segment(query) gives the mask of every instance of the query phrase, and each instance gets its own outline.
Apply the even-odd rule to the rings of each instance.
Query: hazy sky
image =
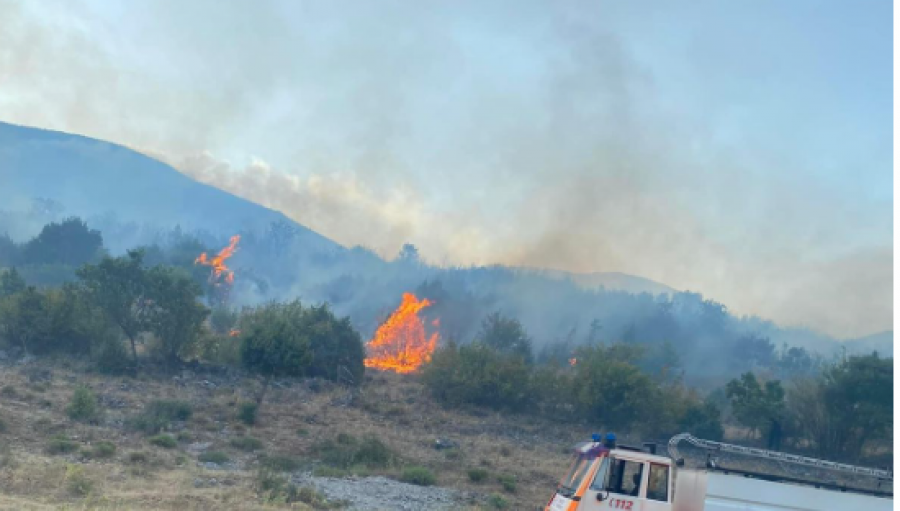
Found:
[[[439,264],[499,263],[636,274],[717,299],[739,314],[759,314],[784,324],[809,326],[839,336],[857,336],[892,328],[892,4],[889,0],[849,1],[794,0],[526,2],[236,1],[0,1],[0,120],[74,132],[125,144],[160,157],[190,175],[276,209],[346,245],[362,244],[391,257],[405,241],[416,244],[426,259]]]

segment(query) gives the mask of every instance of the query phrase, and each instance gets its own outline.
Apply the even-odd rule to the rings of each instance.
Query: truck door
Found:
[[[650,462],[646,488],[646,500],[644,504],[644,511],[669,511],[671,508],[670,504],[671,498],[671,481],[670,483],[671,468],[669,465]]]
[[[603,460],[603,465],[599,468],[593,481],[586,491],[577,511],[605,511],[609,510],[634,511],[659,511],[658,507],[646,508],[647,463],[640,461],[616,457],[610,457]]]

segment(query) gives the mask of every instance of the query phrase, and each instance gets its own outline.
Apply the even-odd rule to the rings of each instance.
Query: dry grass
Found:
[[[517,418],[481,411],[445,410],[431,399],[414,377],[380,373],[370,374],[362,387],[354,391],[325,382],[285,381],[269,390],[255,426],[244,425],[238,418],[238,404],[253,400],[260,387],[257,380],[243,377],[234,385],[206,385],[204,376],[174,380],[171,375],[142,375],[137,378],[104,377],[86,373],[74,365],[65,369],[39,361],[29,365],[53,370],[51,380],[40,382],[42,391],[34,392],[23,368],[0,368],[0,388],[11,385],[17,392],[0,394],[0,415],[7,427],[0,440],[12,446],[8,463],[0,463],[0,509],[177,509],[181,511],[212,509],[308,509],[304,504],[263,504],[252,487],[261,454],[295,457],[308,465],[314,461],[314,446],[343,432],[358,438],[374,435],[402,457],[401,463],[376,472],[398,477],[405,466],[425,466],[437,475],[437,485],[470,491],[480,495],[503,494],[515,509],[532,509],[546,502],[568,459],[564,449],[586,434],[583,428],[523,417]],[[146,436],[124,425],[151,400],[174,399],[190,402],[195,411],[183,430],[169,433],[182,439],[177,449],[163,449],[150,444]],[[102,403],[117,402],[124,406],[104,409],[104,418],[98,426],[69,420],[65,410],[76,385],[88,385]],[[115,454],[110,459],[86,460],[77,454],[52,456],[45,451],[49,438],[62,433],[85,448],[102,439],[116,444]],[[189,442],[210,443],[209,451],[224,451],[236,464],[239,470],[207,471],[197,465],[196,454],[185,450]],[[93,485],[87,496],[74,496],[65,483],[66,464],[79,464]],[[231,446],[231,440],[245,434],[262,440],[263,448],[255,453]],[[467,474],[471,468],[484,468],[491,474],[484,482],[473,483]],[[437,438],[450,439],[459,444],[458,449],[438,450],[433,447]],[[195,479],[213,477],[228,484],[196,488]],[[516,478],[516,493],[505,493],[499,476]],[[133,452],[147,452],[147,462],[129,460]]]

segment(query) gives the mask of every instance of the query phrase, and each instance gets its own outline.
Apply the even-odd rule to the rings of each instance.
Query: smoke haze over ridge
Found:
[[[134,3],[114,8],[99,2],[29,4],[0,0],[0,119],[103,138],[154,154],[191,176],[277,210],[345,245],[364,245],[390,256],[406,241],[417,245],[427,260],[441,264],[508,264],[582,271],[621,271],[705,294],[741,313],[754,313],[786,324],[805,325],[845,338],[892,328],[891,116],[890,3],[878,2],[866,10],[813,2],[656,5],[573,2],[548,5],[525,2],[423,4],[384,2]]]

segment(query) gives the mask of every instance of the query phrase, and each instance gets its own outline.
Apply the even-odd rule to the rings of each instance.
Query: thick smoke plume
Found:
[[[118,142],[162,157],[195,178],[273,208],[346,245],[365,245],[386,256],[408,241],[417,245],[426,259],[439,264],[513,264],[583,271],[619,271],[645,276],[676,288],[701,291],[743,313],[754,313],[790,324],[811,326],[842,337],[891,329],[892,291],[891,196],[846,193],[844,185],[827,181],[824,168],[856,170],[859,164],[880,183],[891,178],[882,141],[832,140],[854,126],[834,101],[809,92],[816,84],[783,70],[809,71],[813,57],[777,26],[768,38],[727,38],[731,21],[745,16],[714,7],[689,13],[706,22],[689,41],[668,38],[662,19],[679,14],[665,9],[643,16],[612,2],[539,3],[283,2],[134,2],[122,13],[102,3],[23,3],[0,0],[0,112],[3,120],[72,131]],[[728,67],[734,76],[775,73],[787,82],[777,96],[761,85],[739,97],[718,70]],[[787,14],[806,20],[823,14],[809,5]],[[842,127],[816,139],[818,125]],[[736,106],[744,100],[753,116]],[[670,61],[694,67],[673,69]]]

